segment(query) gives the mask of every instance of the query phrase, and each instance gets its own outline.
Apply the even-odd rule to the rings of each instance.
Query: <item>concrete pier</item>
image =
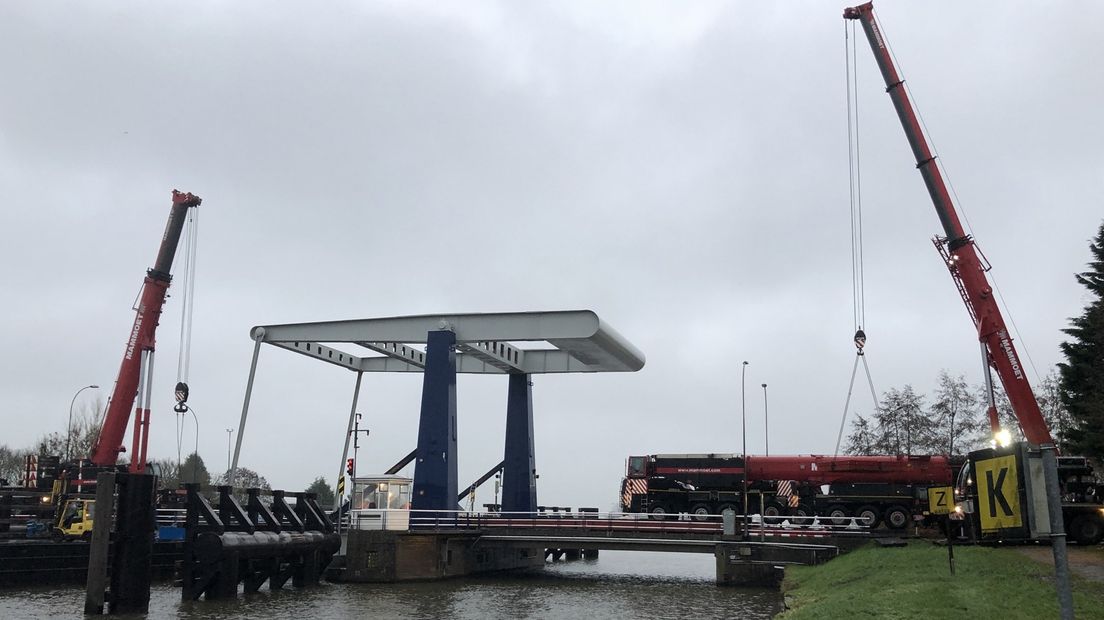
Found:
[[[544,567],[546,550],[539,544],[524,546],[490,543],[479,540],[479,533],[419,533],[388,531],[350,530],[347,535],[344,567],[329,571],[328,578],[335,581],[352,582],[396,582],[441,579],[496,571]]]
[[[714,550],[717,585],[778,587],[784,575],[784,567],[789,564],[817,565],[826,562],[839,554],[839,548],[815,545],[801,545],[779,546],[736,542],[723,542],[717,544]]]

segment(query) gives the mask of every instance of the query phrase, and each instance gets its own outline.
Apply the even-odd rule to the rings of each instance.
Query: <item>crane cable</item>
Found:
[[[853,320],[856,331],[853,338],[856,354],[838,434],[834,455],[838,455],[849,409],[859,362],[862,362],[875,407],[879,407],[876,393],[864,351],[866,336],[863,327],[866,323],[865,314],[865,293],[864,276],[860,154],[859,141],[859,112],[857,95],[858,85],[854,21],[844,21],[848,147],[850,205]]]
[[[176,434],[177,444],[177,464],[180,468],[184,424],[186,415],[189,410],[187,400],[189,395],[188,378],[190,367],[190,356],[193,316],[196,253],[198,237],[198,209],[189,209],[184,241],[184,258],[183,280],[181,287],[183,293],[177,376],[175,391],[176,404],[173,409],[177,414]]]

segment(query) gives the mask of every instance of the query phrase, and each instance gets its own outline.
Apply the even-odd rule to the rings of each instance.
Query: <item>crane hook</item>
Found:
[[[175,396],[177,403],[174,407],[174,411],[178,413],[184,413],[188,411],[187,400],[189,396],[189,388],[187,384],[183,382],[177,382],[175,389]]]

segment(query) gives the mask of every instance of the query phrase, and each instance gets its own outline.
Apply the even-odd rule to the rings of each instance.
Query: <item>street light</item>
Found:
[[[81,388],[73,395],[69,411],[69,417],[67,427],[66,441],[65,460],[70,461],[71,428],[72,420],[73,406],[78,395],[86,389],[98,389],[100,386],[92,384]]]
[[[748,505],[747,464],[746,460],[747,456],[746,445],[746,394],[745,385],[746,371],[748,364],[747,360],[742,362],[741,387],[742,430],[743,476],[742,474],[743,517],[744,526],[742,534],[746,537],[748,529]]]
[[[227,463],[227,478],[228,480],[230,475],[231,461],[231,440],[232,434],[235,429],[231,428],[225,429],[228,434],[228,440]]]
[[[767,384],[763,383],[762,385],[764,397],[764,428],[765,450],[765,456],[769,456],[769,421],[768,412],[767,389]]]
[[[192,473],[193,483],[198,483],[198,466],[199,462],[198,447],[199,425],[198,418],[193,408],[190,404],[180,403],[174,410],[182,415],[189,412],[192,414],[196,429],[195,443]],[[183,470],[179,474],[183,479]]]

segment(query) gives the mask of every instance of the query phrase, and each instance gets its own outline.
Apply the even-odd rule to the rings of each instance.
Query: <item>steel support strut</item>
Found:
[[[355,387],[353,393],[344,445],[341,460],[339,464],[339,471],[337,479],[339,481],[346,475],[345,466],[353,433],[357,406],[363,376],[363,372],[357,372]],[[344,493],[335,493],[333,507],[335,513],[341,507]],[[353,488],[353,482],[351,479],[349,486]],[[340,528],[340,515],[338,515],[338,524]]]
[[[509,378],[502,495],[502,512],[537,512],[536,483],[531,374],[511,374]]]
[[[241,416],[239,422],[237,435],[230,472],[228,472],[228,478],[227,483],[233,485],[236,479],[240,453],[242,445],[249,408],[256,372],[258,362],[261,343],[261,337],[257,337],[255,343],[246,389]],[[263,330],[260,335],[263,336]]]
[[[449,330],[428,331],[416,461],[413,487],[412,510],[456,510],[458,490],[456,416],[456,334]]]

